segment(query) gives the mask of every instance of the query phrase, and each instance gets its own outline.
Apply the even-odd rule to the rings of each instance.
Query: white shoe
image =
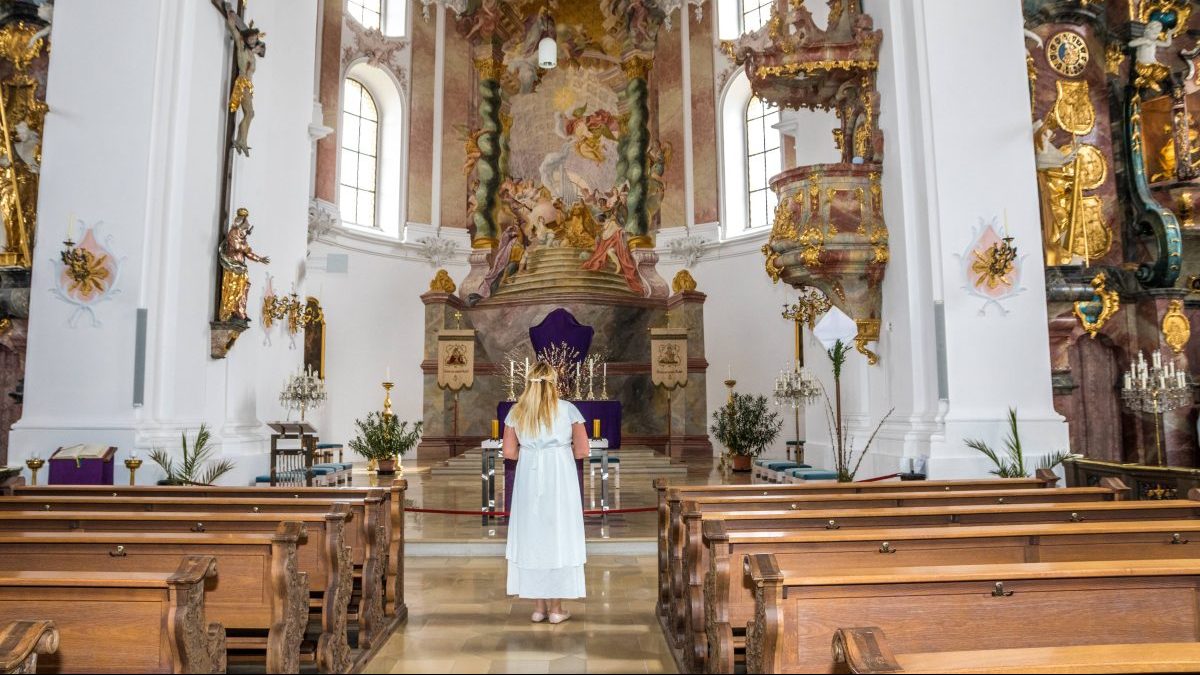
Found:
[[[571,618],[571,614],[565,610],[562,614],[550,613],[549,616],[549,622],[556,625],[564,622]]]
[[[534,623],[539,623],[546,620],[546,614],[541,612],[534,612],[531,616],[531,621]]]

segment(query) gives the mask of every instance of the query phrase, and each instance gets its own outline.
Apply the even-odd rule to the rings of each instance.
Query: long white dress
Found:
[[[530,599],[572,599],[585,597],[584,565],[586,561],[584,526],[577,468],[572,449],[572,424],[586,422],[574,404],[559,399],[553,426],[549,429],[542,428],[534,438],[518,437],[520,447],[510,512],[506,553],[508,564],[507,594]],[[511,411],[504,424],[516,429]]]

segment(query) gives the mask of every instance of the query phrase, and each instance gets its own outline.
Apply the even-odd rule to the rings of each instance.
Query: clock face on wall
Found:
[[[1080,76],[1085,68],[1090,57],[1086,43],[1083,37],[1070,31],[1064,31],[1054,35],[1049,41],[1046,47],[1046,57],[1051,67],[1057,72],[1065,76],[1072,77]]]

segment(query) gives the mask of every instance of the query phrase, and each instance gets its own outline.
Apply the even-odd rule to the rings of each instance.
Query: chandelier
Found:
[[[820,396],[821,390],[817,381],[812,377],[807,368],[799,366],[792,370],[781,370],[779,375],[776,379],[774,391],[774,403],[779,406],[789,406],[795,411],[813,402]]]
[[[298,373],[290,378],[279,397],[280,404],[288,411],[296,410],[300,411],[300,420],[305,421],[306,411],[311,408],[316,408],[326,401],[327,395],[324,382],[309,366],[303,371]]]

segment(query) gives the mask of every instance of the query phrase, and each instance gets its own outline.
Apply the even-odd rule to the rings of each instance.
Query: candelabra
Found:
[[[129,485],[133,487],[136,483],[135,475],[138,468],[143,464],[143,460],[139,459],[135,455],[130,458],[123,461],[129,472]]]
[[[1139,352],[1137,361],[1131,363],[1129,371],[1124,374],[1124,385],[1121,393],[1124,404],[1132,411],[1154,414],[1155,442],[1158,465],[1165,466],[1163,454],[1162,421],[1163,414],[1191,404],[1191,392],[1184,372],[1176,369],[1175,361],[1163,365],[1160,351],[1156,350],[1151,354],[1151,363],[1147,363],[1144,353]]]
[[[285,386],[280,395],[280,404],[288,410],[299,410],[301,415],[301,421],[305,421],[306,409],[317,407],[325,401],[327,397],[324,383],[310,367],[306,370],[293,376]]]
[[[287,320],[289,334],[296,335],[304,326],[322,321],[323,317],[319,304],[313,303],[301,303],[297,293],[293,291],[286,296],[277,296],[272,293],[263,297],[262,318],[264,328],[269,330],[276,321]]]

